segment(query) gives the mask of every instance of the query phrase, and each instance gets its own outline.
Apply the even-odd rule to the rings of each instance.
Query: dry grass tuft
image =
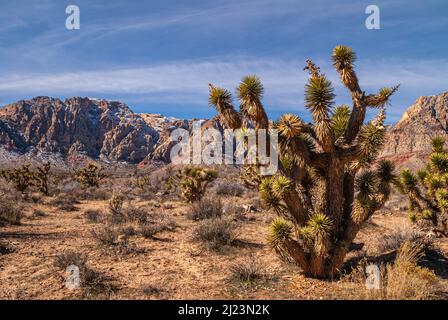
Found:
[[[366,263],[361,263],[359,267],[353,271],[350,277],[352,282],[356,286],[355,290],[351,289],[351,293],[350,298],[358,299],[379,300],[419,300],[438,299],[441,285],[438,278],[430,269],[418,266],[418,261],[423,257],[426,244],[422,241],[405,241],[400,247],[394,263],[380,266],[381,274],[380,282],[381,284],[381,289],[367,289],[365,286],[366,280],[365,269]]]
[[[204,198],[199,201],[192,204],[190,210],[187,215],[190,219],[198,221],[201,220],[215,218],[222,217],[224,212],[223,207],[222,201],[218,199],[208,198]]]
[[[193,238],[198,241],[202,242],[205,247],[212,250],[218,250],[225,246],[232,245],[236,239],[235,224],[228,218],[213,218],[201,221],[199,225],[195,229],[193,233]]]

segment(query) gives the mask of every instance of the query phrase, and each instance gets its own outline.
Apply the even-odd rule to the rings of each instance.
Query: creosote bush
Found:
[[[217,177],[217,173],[215,170],[203,168],[192,166],[188,166],[183,169],[178,171],[177,174],[170,176],[167,180],[166,185],[168,191],[179,189],[183,198],[190,203],[201,200],[205,194],[208,186],[210,182],[214,181]]]
[[[223,216],[223,205],[220,199],[212,198],[204,198],[199,201],[192,204],[189,210],[188,214],[188,218],[195,220],[201,220],[219,217]]]
[[[220,182],[216,187],[216,194],[220,195],[241,197],[244,193],[244,189],[240,184],[229,182]]]
[[[247,187],[258,188],[264,202],[276,211],[281,218],[274,221],[270,229],[270,243],[277,252],[292,259],[306,275],[319,278],[332,278],[339,273],[353,241],[364,224],[388,200],[391,189],[390,184],[395,180],[393,163],[383,160],[375,168],[371,168],[385,139],[385,108],[398,86],[382,88],[372,95],[361,89],[355,70],[356,53],[347,46],[336,46],[332,55],[333,65],[352,99],[352,106],[335,106],[333,85],[312,60],[307,60],[305,69],[310,75],[305,88],[305,106],[312,114],[312,123],[305,122],[297,115],[291,113],[282,115],[278,121],[270,123],[262,102],[264,88],[259,78],[253,75],[243,78],[236,90],[240,107],[239,111],[234,109],[231,93],[227,90],[210,85],[209,104],[219,112],[227,128],[247,130],[247,124],[252,124],[256,132],[275,129],[278,133],[279,146],[279,170],[275,175],[266,177],[259,174],[261,163],[245,166],[242,178]],[[365,123],[367,108],[378,109],[377,117]]]
[[[416,222],[420,220],[425,220],[431,222],[433,227],[433,231],[439,235],[448,237],[448,151],[444,148],[445,140],[441,137],[436,137],[432,139],[432,153],[430,156],[428,165],[423,169],[419,170],[416,175],[407,169],[402,172],[396,184],[399,191],[408,196],[411,221]]]
[[[239,262],[237,262],[231,266],[231,278],[235,280],[239,281],[243,283],[250,284],[260,279],[264,276],[264,272],[258,260],[255,255],[251,254],[249,257]]]
[[[9,225],[13,225],[20,224],[21,220],[24,216],[23,211],[23,206],[19,203],[13,199],[9,198],[6,196],[2,196],[0,199],[0,226]]]
[[[212,250],[218,250],[225,246],[232,245],[236,239],[235,226],[231,219],[225,218],[214,218],[201,221],[195,229],[193,235],[194,239],[202,242],[205,247]]]

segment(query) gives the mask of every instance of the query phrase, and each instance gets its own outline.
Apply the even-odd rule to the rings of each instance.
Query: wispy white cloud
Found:
[[[150,66],[136,67],[111,70],[98,70],[48,74],[17,74],[3,75],[0,81],[0,93],[11,95],[67,95],[122,96],[125,101],[130,98],[151,104],[206,105],[209,82],[231,89],[235,87],[245,74],[258,74],[266,87],[266,103],[276,109],[295,109],[303,112],[303,90],[307,76],[302,70],[303,60],[259,59],[250,59],[246,57],[231,61],[226,59],[203,61],[183,61]],[[423,94],[435,94],[439,91],[448,90],[446,79],[448,72],[448,60],[410,60],[400,61],[387,59],[378,62],[366,61],[360,62],[358,72],[361,83],[367,91],[372,91],[384,86],[398,84],[402,85],[397,98],[397,102],[410,101]],[[334,83],[337,92],[341,97],[338,102],[348,102],[348,97],[345,90],[340,84],[338,77],[328,62],[321,62],[322,69]],[[392,113],[397,118],[405,106],[401,106]]]

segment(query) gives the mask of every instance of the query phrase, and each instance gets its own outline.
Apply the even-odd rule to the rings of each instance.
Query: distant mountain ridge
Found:
[[[386,142],[380,155],[380,157],[390,158],[400,165],[406,164],[412,168],[421,166],[431,151],[431,138],[438,135],[448,138],[448,92],[444,92],[438,95],[419,97],[414,104],[409,107],[397,124],[390,128],[387,134]]]
[[[44,154],[54,155],[62,159],[81,155],[106,161],[119,161],[133,163],[144,163],[152,160],[169,162],[169,153],[174,143],[169,140],[172,129],[181,128],[191,130],[193,120],[178,119],[157,114],[136,114],[124,103],[99,99],[74,97],[64,100],[47,97],[37,97],[30,100],[22,100],[0,108],[0,159],[8,160],[21,155],[31,155],[36,158]],[[405,112],[400,121],[389,129],[386,142],[379,157],[393,159],[398,165],[420,166],[430,151],[430,139],[436,135],[448,136],[448,91],[438,95],[421,97]],[[204,126],[223,130],[223,125],[218,115],[204,122]]]
[[[122,161],[136,163],[144,160],[153,155],[165,130],[173,125],[177,127],[188,126],[186,121],[152,115],[143,116],[135,113],[126,105],[120,102],[76,97],[64,100],[47,97],[37,97],[30,100],[22,100],[6,106],[0,110],[0,146],[5,150],[19,154],[30,152],[36,152],[57,153],[64,157],[80,154],[90,157],[113,161]]]

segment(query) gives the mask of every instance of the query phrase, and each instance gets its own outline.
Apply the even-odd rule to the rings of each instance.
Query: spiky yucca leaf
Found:
[[[351,216],[353,221],[358,224],[362,224],[369,216],[374,203],[373,202],[369,196],[360,194],[362,195],[357,196],[357,197],[353,203]]]
[[[280,211],[283,209],[283,205],[281,203],[281,198],[279,198],[276,194],[273,189],[273,184],[275,179],[272,177],[267,177],[262,180],[259,186],[259,191],[262,199],[266,204],[269,207],[274,209],[278,211]]]
[[[435,196],[437,201],[437,205],[442,209],[447,209],[448,207],[448,190],[444,188],[443,189],[439,189],[435,192]]]
[[[418,215],[414,212],[410,212],[408,216],[409,220],[414,223],[418,220]]]
[[[355,181],[355,187],[361,194],[366,195],[373,195],[376,191],[378,182],[378,178],[376,174],[372,171],[366,170],[357,177]]]
[[[398,182],[402,189],[404,193],[412,193],[418,190],[418,180],[416,177],[409,169],[405,169],[401,174]]]
[[[255,122],[257,128],[263,128],[267,129],[269,125],[268,119],[265,111],[263,106],[261,102],[264,92],[264,88],[259,78],[255,75],[251,75],[245,77],[237,88],[237,94],[240,100],[240,110],[244,117],[251,120]]]
[[[356,55],[355,53],[350,47],[344,46],[339,45],[334,48],[332,57],[333,59],[333,64],[336,69],[336,70],[351,69],[353,68],[353,65],[356,59]]]
[[[343,106],[338,106],[334,109],[331,121],[332,126],[335,137],[335,139],[337,139],[341,136],[342,136],[346,129],[348,125],[350,117],[351,112],[349,106],[345,105],[341,105]]]
[[[391,87],[385,87],[380,89],[378,93],[378,94],[366,97],[366,104],[369,106],[378,108],[382,108],[389,104],[390,97],[398,90],[399,86],[398,84],[397,86]]]
[[[422,169],[417,171],[417,176],[420,182],[423,183],[424,183],[425,179],[428,175],[429,174],[428,171]]]
[[[364,126],[361,130],[359,137],[359,141],[358,146],[359,153],[362,158],[363,164],[370,164],[374,160],[378,153],[385,140],[386,129],[382,126],[377,126],[371,122]]]
[[[378,166],[377,171],[377,175],[380,179],[381,181],[386,182],[393,182],[395,178],[396,178],[394,173],[395,167],[394,163],[392,161],[388,160],[381,160]]]
[[[335,96],[333,92],[334,90],[330,81],[323,76],[315,78],[310,78],[309,83],[305,86],[306,106],[314,115],[324,115],[328,116],[331,107]]]
[[[432,147],[432,151],[435,153],[440,153],[444,152],[444,148],[445,140],[442,136],[435,136],[437,137],[433,137],[431,143]]]
[[[216,87],[209,83],[210,94],[209,92],[209,104],[217,109],[217,110],[221,115],[228,126],[233,129],[237,129],[241,127],[242,124],[240,115],[234,108],[232,104],[232,96],[230,92],[224,89]]]
[[[249,75],[249,76],[244,77],[237,89],[237,93],[238,97],[242,100],[257,99],[261,99],[263,96],[264,92],[264,88],[260,80],[257,76],[253,75]]]
[[[316,213],[310,217],[310,219],[308,222],[308,226],[310,229],[314,237],[318,236],[319,235],[323,235],[327,236],[330,232],[332,227],[333,222],[332,221],[328,216],[322,213]]]
[[[308,222],[308,227],[312,236],[314,247],[314,251],[318,256],[323,257],[326,253],[329,245],[328,241],[333,222],[329,217],[321,213],[317,213],[310,217],[310,219]]]
[[[294,167],[296,166],[297,162],[296,158],[294,157],[288,156],[290,155],[284,154],[279,160],[284,171],[288,176],[292,176]]]
[[[293,188],[293,182],[285,176],[280,175],[274,178],[273,177],[272,186],[272,190],[275,196],[279,198],[282,198],[285,193],[289,191]]]
[[[293,114],[283,114],[276,125],[276,129],[277,129],[280,135],[287,139],[291,139],[299,135],[301,132],[303,124],[302,120],[297,116]]]
[[[436,171],[441,173],[444,172],[448,172],[448,153],[432,153],[430,157],[430,161],[429,164],[432,169]]]
[[[333,143],[333,133],[331,123],[331,118],[330,120],[329,115],[334,97],[332,83],[323,76],[320,76],[316,78],[310,78],[308,83],[305,88],[306,106],[311,112],[313,117],[315,134],[324,149],[329,149]]]
[[[219,107],[217,106],[221,104],[221,106],[225,108],[226,107],[232,104],[232,97],[231,93],[227,90],[222,88],[214,87],[214,86],[210,84],[209,104],[214,107]],[[217,111],[221,112],[223,110],[221,109]]]
[[[269,228],[268,241],[271,246],[276,249],[280,248],[286,240],[291,238],[291,236],[293,229],[292,225],[286,220],[281,218],[275,218],[271,223]]]

